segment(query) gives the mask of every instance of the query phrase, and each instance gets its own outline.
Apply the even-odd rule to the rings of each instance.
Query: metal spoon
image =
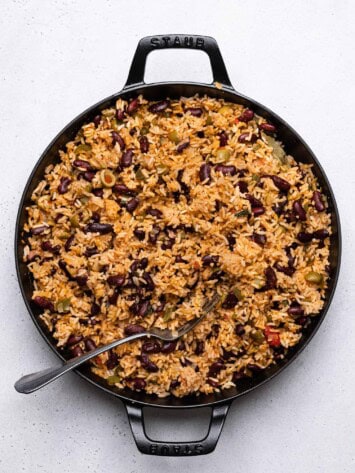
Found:
[[[15,389],[20,393],[28,394],[33,392],[52,382],[66,373],[78,367],[84,363],[102,353],[125,343],[141,338],[149,336],[165,341],[175,341],[191,330],[202,321],[206,314],[210,312],[219,302],[220,298],[216,293],[212,298],[203,305],[202,309],[202,313],[200,317],[188,322],[174,332],[168,329],[162,329],[153,327],[143,332],[131,335],[122,339],[116,340],[110,343],[95,349],[83,355],[67,361],[61,366],[47,369],[31,374],[26,375],[20,378],[14,385]]]

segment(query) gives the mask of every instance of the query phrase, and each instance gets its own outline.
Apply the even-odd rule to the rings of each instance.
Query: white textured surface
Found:
[[[186,471],[194,472],[293,473],[349,473],[355,470],[355,410],[354,395],[355,337],[354,234],[355,230],[354,181],[355,161],[353,141],[354,131],[355,81],[354,30],[355,2],[351,0],[275,1],[222,1],[214,0],[176,1],[12,0],[0,2],[0,173],[1,319],[0,472],[159,472]],[[41,152],[56,133],[83,109],[122,88],[138,39],[143,36],[171,32],[208,34],[217,38],[235,88],[277,111],[304,137],[319,158],[332,184],[339,205],[343,227],[344,258],[338,289],[328,316],[312,343],[289,369],[271,383],[234,403],[215,452],[207,457],[169,458],[143,456],[136,450],[122,404],[71,375],[33,395],[25,396],[15,393],[12,384],[21,375],[57,362],[32,324],[20,295],[14,269],[13,240],[16,213],[21,193],[30,172]],[[205,56],[179,51],[152,55],[148,75],[150,79],[203,80],[210,77]],[[163,439],[181,438],[185,429],[190,438],[201,437],[206,425],[206,411],[169,420],[168,412],[155,412],[149,416],[152,433]]]

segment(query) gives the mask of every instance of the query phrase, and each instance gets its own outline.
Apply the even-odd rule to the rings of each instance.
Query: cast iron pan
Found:
[[[91,373],[89,367],[84,367],[76,371],[80,376],[102,390],[121,399],[125,404],[132,430],[138,449],[147,454],[177,456],[202,455],[213,451],[220,435],[231,402],[238,397],[260,386],[280,372],[293,361],[309,342],[321,324],[327,312],[335,290],[340,266],[341,241],[339,216],[334,196],[327,178],[320,164],[310,149],[298,134],[283,120],[267,108],[235,91],[230,81],[219,48],[214,38],[204,36],[182,35],[162,35],[142,38],[139,43],[133,59],[126,84],[122,91],[92,106],[67,125],[51,142],[40,158],[27,182],[21,201],[17,219],[15,245],[17,273],[21,291],[32,320],[52,350],[63,360],[68,354],[57,350],[54,339],[38,318],[40,311],[31,301],[33,284],[26,266],[22,261],[23,253],[22,229],[26,218],[26,208],[30,203],[31,194],[43,176],[45,167],[50,163],[58,161],[58,152],[68,141],[72,140],[82,125],[91,120],[102,110],[115,104],[118,98],[129,99],[142,93],[146,99],[156,101],[167,97],[176,98],[198,94],[223,99],[249,107],[259,115],[275,124],[278,130],[278,138],[284,143],[286,151],[294,156],[297,161],[311,164],[328,200],[332,227],[330,265],[330,278],[324,308],[319,316],[312,318],[309,326],[305,329],[300,343],[290,351],[286,359],[277,365],[272,366],[253,378],[243,381],[238,387],[225,390],[219,394],[186,397],[181,399],[172,396],[162,399],[143,393],[134,392],[128,389],[121,390],[109,386],[100,378]],[[147,84],[143,81],[147,55],[152,51],[168,48],[180,48],[200,50],[209,55],[213,76],[213,84],[187,82],[168,82]],[[187,442],[168,442],[152,440],[146,435],[143,416],[143,406],[167,408],[186,408],[211,407],[211,419],[207,435],[202,440]]]

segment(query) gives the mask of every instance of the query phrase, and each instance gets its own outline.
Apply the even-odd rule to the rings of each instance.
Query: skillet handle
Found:
[[[146,60],[149,53],[155,50],[161,49],[178,48],[200,50],[206,53],[209,57],[211,65],[213,77],[213,83],[218,82],[225,88],[234,90],[229,78],[222,56],[217,43],[215,39],[209,36],[187,35],[176,35],[167,35],[149,36],[142,38],[139,42],[132,62],[127,80],[123,90],[139,85],[144,85],[144,75],[146,64]]]
[[[167,442],[150,439],[146,434],[143,413],[143,409],[141,406],[128,403],[124,403],[126,408],[131,428],[138,450],[144,454],[162,456],[190,456],[203,455],[212,452],[215,448],[219,438],[231,403],[227,403],[222,405],[213,406],[211,409],[211,418],[207,433],[205,437],[198,441],[176,442]]]

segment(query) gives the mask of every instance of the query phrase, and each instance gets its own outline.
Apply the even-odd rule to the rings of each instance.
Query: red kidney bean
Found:
[[[91,221],[96,223],[100,222],[100,214],[97,212],[93,212],[91,217]]]
[[[71,350],[73,357],[78,357],[83,355],[84,353],[82,349],[82,348],[78,345],[76,346]]]
[[[224,276],[225,276],[225,272],[222,270],[217,270],[219,271],[214,271],[208,279],[209,280],[216,280],[221,281]]]
[[[226,235],[226,237],[228,241],[229,249],[232,251],[234,247],[234,246],[236,243],[236,238],[233,234],[229,233],[231,234]]]
[[[253,215],[255,216],[259,216],[265,213],[265,211],[264,207],[253,207],[252,210]]]
[[[139,138],[140,148],[141,152],[143,153],[147,153],[149,150],[149,142],[147,137],[146,136],[142,136]]]
[[[258,136],[254,134],[250,135],[250,133],[242,133],[238,138],[238,142],[243,143],[253,143],[257,141],[258,137]]]
[[[295,301],[293,301],[288,310],[288,314],[296,318],[303,316],[304,316],[304,310],[300,304]]]
[[[201,182],[207,183],[210,181],[211,175],[211,167],[209,164],[205,163],[201,165],[199,173],[199,177]]]
[[[87,171],[83,173],[82,176],[87,182],[91,182],[94,178],[96,174],[95,172]]]
[[[138,304],[137,311],[137,315],[140,317],[145,317],[148,313],[150,309],[150,304],[148,300],[146,300],[139,303]]]
[[[296,237],[300,242],[305,243],[309,243],[313,238],[313,234],[306,232],[299,232]]]
[[[123,168],[131,166],[133,161],[133,151],[132,149],[128,149],[128,150],[124,152],[121,158],[120,163],[120,164]]]
[[[118,356],[115,352],[111,351],[110,350],[108,359],[106,363],[107,368],[110,370],[114,369],[118,364]]]
[[[272,208],[277,215],[280,216],[283,214],[284,208],[287,204],[287,200],[286,200],[272,206]]]
[[[93,222],[95,223],[91,223],[87,224],[84,230],[86,233],[90,232],[92,233],[107,234],[113,231],[113,225],[106,223],[99,223]]]
[[[296,257],[292,256],[291,249],[296,249],[298,245],[299,244],[295,242],[290,245],[285,247],[285,252],[287,256],[288,260],[288,265],[289,267],[293,267],[294,266],[295,258]]]
[[[308,323],[308,319],[305,315],[304,317],[301,317],[297,319],[297,324],[301,325],[302,326],[306,325],[307,321]]]
[[[220,146],[222,147],[226,146],[228,143],[228,136],[226,132],[224,131],[223,131],[219,134]]]
[[[96,128],[98,127],[100,123],[102,118],[101,115],[96,115],[93,120],[94,124]]]
[[[58,265],[63,271],[69,280],[73,280],[74,279],[71,274],[68,270],[65,261],[61,260],[58,263]]]
[[[219,260],[219,256],[217,255],[206,255],[202,257],[202,260],[203,266],[208,266],[212,265],[217,264]]]
[[[270,290],[271,289],[275,289],[277,284],[277,279],[276,274],[272,267],[270,267],[270,266],[266,268],[264,272],[266,279],[266,289]]]
[[[215,201],[215,209],[217,213],[223,206],[223,202],[217,199]]]
[[[58,193],[61,194],[65,194],[68,190],[69,184],[72,182],[70,178],[68,177],[61,177],[59,186],[58,187]]]
[[[161,246],[161,249],[164,250],[172,250],[170,249],[174,246],[175,240],[175,238],[169,238],[163,242]]]
[[[243,325],[241,324],[237,324],[235,328],[235,333],[237,336],[241,336],[245,334],[245,329]]]
[[[90,315],[91,316],[93,317],[99,315],[101,311],[101,309],[100,305],[95,302],[93,302],[91,306]]]
[[[83,274],[75,277],[75,280],[80,287],[82,287],[86,286],[88,280],[88,276],[89,275]]]
[[[148,265],[148,261],[149,262],[147,257],[143,257],[143,258],[139,260],[139,268],[142,269],[146,269]],[[144,273],[143,277],[148,276],[150,275],[148,273]]]
[[[142,352],[146,353],[147,354],[155,354],[160,352],[161,351],[161,347],[160,343],[156,340],[150,340],[152,341],[147,341],[143,343],[142,348]]]
[[[81,335],[70,335],[66,343],[67,346],[69,347],[74,345],[80,342],[83,338],[83,336]]]
[[[48,251],[49,253],[52,249],[53,248],[51,242],[49,241],[43,241],[41,244],[41,249],[44,251]]]
[[[250,202],[252,208],[259,208],[263,207],[263,205],[261,201],[253,196],[254,195],[248,194],[244,197]]]
[[[262,177],[267,177],[271,178],[276,187],[283,192],[287,193],[290,190],[291,186],[289,182],[284,179],[279,177],[280,176],[272,175],[266,175]]]
[[[318,212],[321,212],[325,210],[325,205],[323,200],[322,195],[319,191],[314,191],[313,193],[312,200],[314,201],[315,207]]]
[[[55,217],[54,219],[55,223],[58,223],[60,219],[64,217],[65,216],[61,213],[58,213]]]
[[[239,302],[237,297],[233,292],[229,292],[231,293],[228,293],[222,304],[222,308],[227,309],[233,309],[238,303]]]
[[[130,271],[133,273],[134,273],[139,269],[144,269],[146,268],[148,263],[148,259],[147,258],[143,258],[142,260],[137,259],[133,261],[133,262],[130,267]]]
[[[145,238],[145,234],[144,230],[140,229],[138,227],[134,229],[133,233],[135,236],[139,241],[143,241]]]
[[[180,387],[180,381],[178,380],[172,380],[170,384],[170,389],[176,389],[179,385]]]
[[[155,208],[150,207],[146,210],[146,214],[149,215],[154,216],[152,217],[162,218],[163,214],[160,210]]]
[[[248,184],[244,181],[241,180],[237,182],[237,187],[239,187],[240,192],[243,193],[247,193],[248,191]]]
[[[98,250],[96,246],[92,247],[87,247],[85,250],[84,254],[86,257],[90,257],[98,253]]]
[[[240,122],[247,122],[251,121],[254,117],[254,112],[252,110],[248,109],[247,109],[238,117]]]
[[[176,350],[177,342],[175,341],[171,341],[173,342],[164,342],[161,348],[161,352],[165,354],[173,353],[172,352]]]
[[[128,188],[126,185],[122,184],[114,184],[116,185],[112,188],[114,192],[120,195],[125,195],[135,197],[137,193],[133,190]]]
[[[146,354],[142,354],[139,358],[144,369],[145,369],[150,372],[157,372],[159,369],[157,365],[149,359],[148,355]]]
[[[127,336],[145,332],[146,330],[143,326],[136,324],[130,324],[125,327],[124,331]]]
[[[86,351],[91,351],[93,350],[97,347],[94,341],[90,338],[86,338],[84,341]]]
[[[145,287],[145,289],[149,291],[153,291],[155,288],[155,284],[150,274],[146,272],[143,274],[143,278],[146,282]]]
[[[231,360],[231,359],[236,357],[236,355],[233,351],[229,351],[224,348],[222,348],[223,352],[222,356],[223,360],[227,360],[225,361]]]
[[[229,175],[233,176],[236,175],[237,171],[235,166],[233,165],[225,165],[219,164],[214,167],[216,172],[220,172],[224,175]]]
[[[139,377],[137,377],[132,379],[133,384],[133,388],[136,390],[144,390],[146,386],[146,383],[144,379]]]
[[[116,117],[118,121],[123,121],[125,117],[125,113],[124,110],[121,109],[117,109],[116,112]]]
[[[192,281],[191,278],[189,283],[187,283],[187,286],[190,290],[195,289],[195,288],[199,282],[200,278],[200,274],[199,270],[195,271],[194,270],[192,277]]]
[[[265,235],[263,234],[259,234],[255,232],[251,235],[251,240],[256,243],[260,245],[260,246],[264,246],[267,240]]]
[[[139,102],[138,98],[134,98],[136,99],[132,99],[128,104],[126,109],[127,113],[131,115],[137,110],[139,106]]]
[[[153,244],[155,244],[156,243],[160,232],[160,228],[156,225],[155,224],[152,226],[152,230],[149,233],[149,242]]]
[[[202,139],[203,137],[204,139],[205,135],[204,131],[198,131],[197,133],[197,137]]]
[[[274,266],[276,270],[285,274],[291,277],[294,273],[296,270],[294,267],[290,266],[283,266],[278,262],[277,261],[274,265]]]
[[[307,219],[306,211],[305,210],[302,205],[301,200],[296,200],[293,204],[293,210],[297,217],[302,221],[306,221]]]
[[[211,328],[212,329],[211,333],[213,337],[218,337],[220,327],[219,324],[213,324]]]
[[[152,113],[158,113],[162,112],[168,108],[170,104],[170,101],[168,100],[164,100],[160,101],[150,105],[148,108],[148,110]]]
[[[73,162],[73,167],[75,167],[85,171],[93,171],[93,169],[89,162],[88,162],[84,160],[79,159],[75,159]]]
[[[92,192],[95,196],[102,198],[103,196],[103,189],[101,188],[96,188],[98,189],[93,189]]]
[[[191,361],[187,358],[183,356],[179,361],[180,361],[181,366],[185,367],[188,366],[192,365],[192,361]]]
[[[118,298],[119,292],[120,294],[120,288],[116,286],[113,292],[113,293],[108,296],[108,303],[111,305],[116,305]]]
[[[117,287],[121,287],[124,285],[125,281],[125,276],[120,274],[116,274],[118,275],[112,275],[107,278],[107,283],[111,286]]]
[[[314,232],[313,233],[313,237],[319,240],[323,240],[328,237],[329,237],[329,232],[325,229],[321,229]]]
[[[66,240],[65,246],[64,244],[65,251],[69,251],[74,241],[75,237],[76,236],[72,235]]]
[[[48,298],[40,296],[36,296],[33,300],[36,305],[45,310],[49,310],[50,312],[54,312],[54,305]]]
[[[204,351],[204,341],[200,340],[202,341],[197,341],[195,350],[195,354],[197,355],[201,355]]]
[[[139,199],[134,197],[127,202],[126,207],[128,211],[128,212],[133,213],[136,208],[138,207],[139,203]]]
[[[117,142],[119,145],[122,152],[125,148],[125,143],[123,139],[120,134],[115,131],[112,131],[111,134],[113,144],[114,146]]]
[[[219,373],[221,370],[225,368],[225,365],[222,360],[218,360],[210,365],[208,373],[208,377],[216,377]]]
[[[189,140],[187,140],[183,142],[178,145],[176,149],[177,153],[182,153],[182,151],[188,147],[190,143]]]
[[[275,133],[276,131],[276,127],[273,125],[269,123],[263,123],[259,124],[259,129],[260,129],[267,133]]]
[[[190,113],[192,116],[197,117],[201,117],[203,110],[200,108],[194,108],[190,107],[185,109],[185,112]]]

